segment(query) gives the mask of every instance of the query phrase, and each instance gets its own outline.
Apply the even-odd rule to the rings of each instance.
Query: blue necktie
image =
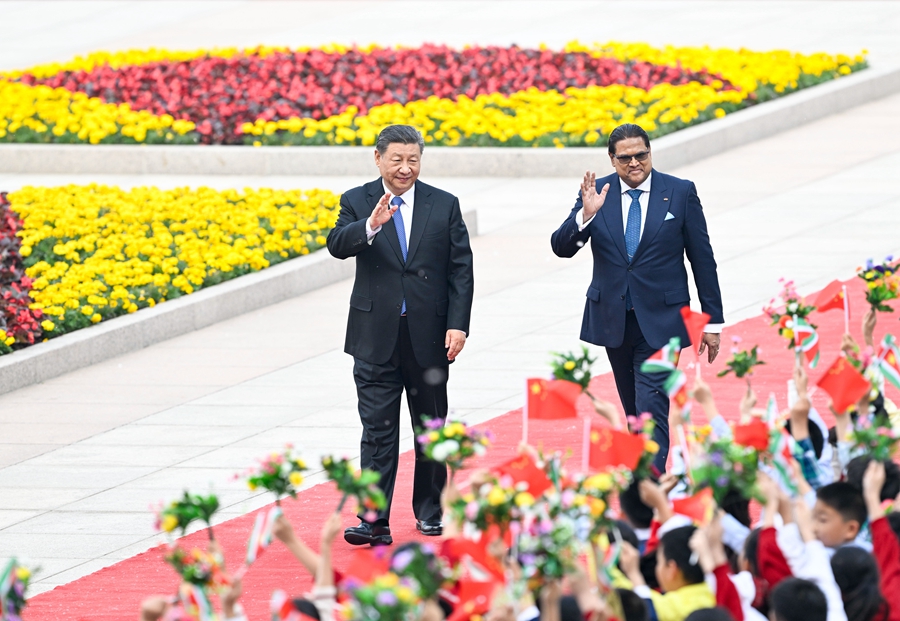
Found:
[[[632,199],[628,214],[625,231],[625,244],[628,261],[630,264],[640,242],[641,213],[640,198],[643,190],[633,189],[626,192]],[[626,310],[631,310],[633,306],[629,290],[626,290]]]
[[[394,196],[391,200],[391,204],[398,206],[392,217],[397,233],[403,258],[405,263],[407,258],[408,252],[404,220],[400,208],[404,201],[398,196]],[[401,316],[406,314],[405,297],[402,302],[401,311]]]

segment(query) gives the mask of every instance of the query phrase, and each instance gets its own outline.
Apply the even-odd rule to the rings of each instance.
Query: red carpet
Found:
[[[120,621],[136,619],[141,599],[153,594],[174,595],[177,584],[175,573],[163,560],[163,547],[158,547],[31,599],[25,615],[28,621],[55,621],[59,619]],[[770,391],[776,392],[780,407],[785,408],[786,381],[790,378],[794,358],[765,317],[758,316],[728,328],[723,336],[722,353],[714,365],[703,367],[704,378],[712,385],[719,409],[726,418],[735,419],[745,385],[731,376],[722,379],[714,377],[730,356],[731,335],[741,335],[743,349],[759,343],[762,358],[767,364],[759,368],[753,380],[762,408]],[[273,589],[283,589],[292,594],[301,595],[311,586],[311,580],[301,565],[276,541],[248,572],[244,580],[243,604],[251,620],[268,619],[268,602]],[[300,536],[316,550],[318,546],[320,527],[327,515],[338,503],[339,497],[331,484],[322,484],[301,493],[297,500],[283,502],[284,512]],[[418,535],[410,506],[411,500],[413,459],[410,451],[402,455],[392,519],[394,542],[417,539],[435,541]],[[530,421],[529,430],[530,442],[549,448],[571,448],[573,465],[580,464],[582,429],[581,420],[563,421]],[[483,426],[492,430],[497,439],[493,448],[475,467],[499,463],[512,457],[521,436],[521,410],[515,410],[490,421]],[[822,355],[819,369],[812,372],[812,384],[837,356],[843,325],[842,312],[835,310],[811,318],[818,324]],[[250,514],[215,527],[232,569],[242,562],[255,515]],[[855,315],[851,322],[851,332],[860,340],[859,326],[864,305],[861,280],[853,279],[849,284]],[[611,373],[594,379],[592,390],[596,395],[618,402]],[[881,314],[876,336],[878,341],[885,332],[900,333],[896,315]],[[335,545],[335,564],[339,568],[348,563],[352,547],[339,540]],[[205,546],[207,535],[202,531],[185,539],[184,546]],[[824,412],[827,399],[819,390],[812,401]],[[346,525],[355,523],[353,512],[348,508],[344,514]],[[686,353],[681,366],[691,361],[691,355]],[[695,420],[702,421],[702,412],[696,411]],[[583,410],[588,412],[590,405],[584,401]],[[236,471],[244,464],[235,464]]]

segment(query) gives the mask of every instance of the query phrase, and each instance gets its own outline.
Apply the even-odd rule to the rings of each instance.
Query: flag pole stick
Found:
[[[586,416],[583,420],[584,421],[583,442],[583,459],[582,468],[585,473],[587,473],[589,469],[590,436],[591,430],[590,418]]]
[[[850,315],[849,302],[847,292],[847,288],[845,284],[842,287],[843,296],[843,300],[844,320],[845,333],[850,333],[850,327],[849,323],[850,319]]]
[[[527,444],[528,440],[528,420],[529,410],[528,406],[530,393],[529,388],[528,381],[526,378],[526,396],[525,403],[523,407],[523,433],[522,440],[523,444]]]

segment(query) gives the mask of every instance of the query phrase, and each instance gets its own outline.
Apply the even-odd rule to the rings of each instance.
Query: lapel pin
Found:
[[[669,200],[666,196],[665,198],[664,196],[663,201],[667,201]]]

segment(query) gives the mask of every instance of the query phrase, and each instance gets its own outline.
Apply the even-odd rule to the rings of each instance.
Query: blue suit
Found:
[[[663,471],[668,450],[668,399],[662,391],[664,376],[643,374],[639,366],[651,354],[665,345],[672,336],[679,336],[684,347],[690,342],[679,310],[691,302],[683,256],[690,261],[702,309],[711,316],[710,323],[725,323],[715,262],[700,201],[693,183],[653,170],[645,223],[639,244],[630,264],[626,254],[620,178],[616,173],[596,181],[598,194],[607,182],[610,186],[603,206],[583,231],[579,231],[575,216],[583,206],[580,191],[571,214],[552,235],[551,244],[555,255],[566,258],[572,257],[590,240],[594,259],[592,280],[587,292],[580,339],[607,348],[625,414],[632,416],[649,410],[658,425],[654,437],[661,447],[656,464]],[[626,309],[626,290],[633,302],[633,311]]]

